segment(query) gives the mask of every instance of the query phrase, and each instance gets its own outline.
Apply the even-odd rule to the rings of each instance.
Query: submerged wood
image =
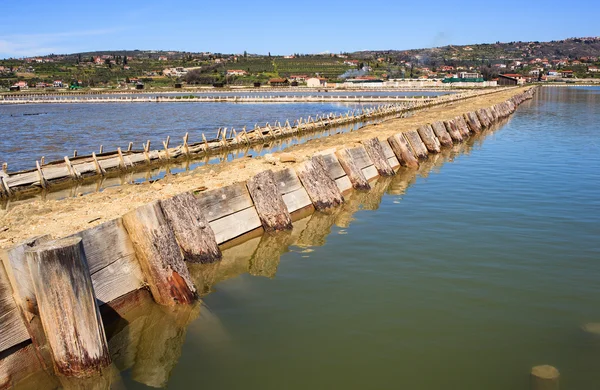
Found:
[[[82,245],[80,237],[71,237],[41,244],[26,250],[26,256],[31,274],[40,315],[46,337],[51,349],[56,371],[65,376],[86,377],[98,373],[111,362],[105,335]]]
[[[176,238],[164,215],[159,201],[155,201],[123,215],[123,222],[134,246],[136,254],[153,296],[157,303],[168,306],[179,304],[187,304],[196,300],[196,292],[178,245]]]
[[[216,241],[215,235],[197,199],[190,193],[182,193],[171,198],[160,201],[160,205],[169,224],[172,229],[186,261],[193,262],[207,263],[215,261],[221,258],[221,252]]]
[[[361,141],[362,144],[377,170],[380,176],[390,176],[394,175],[394,171],[390,165],[385,155],[379,139],[376,137],[370,139]]]
[[[256,175],[245,183],[254,202],[255,207],[265,231],[273,231],[288,230],[292,229],[292,221],[286,205],[276,184],[275,176],[271,170],[266,170]]]

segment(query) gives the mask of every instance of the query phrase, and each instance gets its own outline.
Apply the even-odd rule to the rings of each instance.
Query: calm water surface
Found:
[[[531,366],[550,363],[561,371],[561,389],[600,389],[600,334],[589,333],[589,324],[600,323],[600,146],[597,135],[600,118],[600,89],[587,88],[541,89],[534,100],[523,104],[505,127],[425,163],[418,173],[403,171],[392,179],[380,181],[370,193],[353,193],[343,207],[331,216],[317,213],[297,221],[293,232],[260,237],[228,250],[219,264],[189,267],[199,287],[208,293],[200,306],[175,315],[163,315],[142,329],[132,321],[128,333],[134,345],[131,355],[117,356],[124,386],[131,389],[167,386],[171,389],[207,388],[218,389],[518,389],[528,390]]]

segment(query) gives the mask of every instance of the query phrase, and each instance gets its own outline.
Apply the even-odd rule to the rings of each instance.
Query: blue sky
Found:
[[[402,2],[394,1],[323,1],[285,2],[269,0],[241,1],[197,1],[111,0],[88,2],[68,0],[37,0],[4,2],[0,7],[2,14],[0,29],[0,58],[100,50],[139,49],[202,51],[229,53],[265,53],[279,54],[353,51],[371,49],[405,49],[460,44],[539,40],[543,41],[584,36],[600,36],[600,1],[585,0],[574,2],[551,0],[537,2],[508,0],[503,2],[463,1],[450,2],[439,0]]]

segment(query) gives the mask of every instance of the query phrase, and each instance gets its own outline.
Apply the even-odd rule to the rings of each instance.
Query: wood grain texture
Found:
[[[350,154],[347,149],[341,149],[335,152],[337,160],[345,172],[352,185],[354,189],[365,190],[371,189],[367,179],[364,175],[361,168],[356,165],[355,161]]]
[[[123,223],[130,237],[142,269],[155,301],[160,304],[169,306],[179,304],[192,303],[196,297],[196,293],[175,236],[164,215],[159,201],[155,201],[123,215]]]
[[[441,146],[446,147],[451,147],[453,144],[452,138],[441,121],[439,121],[432,123],[431,126],[441,145]]]
[[[335,182],[338,188],[342,194],[343,194],[353,189],[352,184],[348,176],[343,176],[335,180]]]
[[[296,172],[307,192],[316,210],[326,210],[342,204],[344,200],[342,195],[335,182],[329,176],[323,167],[324,164],[322,156],[315,156],[308,161],[296,167]]]
[[[373,161],[370,158],[363,146],[358,146],[347,149],[349,153],[354,160],[356,166],[361,169],[373,165]]]
[[[221,252],[216,241],[214,232],[213,232],[200,204],[194,196],[190,193],[182,193],[171,198],[160,201],[161,207],[168,222],[175,235],[177,241],[183,253],[185,261],[194,262],[206,263],[215,261],[221,258]]]
[[[292,229],[292,221],[290,215],[276,183],[275,176],[271,170],[267,170],[259,173],[247,181],[247,187],[265,231],[273,231],[288,230]]]
[[[431,127],[428,125],[421,125],[417,130],[421,139],[430,153],[439,153],[441,150],[441,146]]]
[[[423,142],[417,130],[409,130],[411,131],[404,132],[403,135],[407,139],[412,149],[415,156],[419,159],[427,159],[429,153],[427,147]]]
[[[389,137],[388,142],[390,146],[397,158],[400,164],[401,165],[409,168],[416,169],[420,166],[418,160],[413,153],[410,145],[402,133],[398,133]]]
[[[335,180],[346,175],[345,171],[338,160],[336,156],[335,151],[330,153],[322,154],[322,157],[325,169],[331,178]]]
[[[453,142],[458,143],[463,142],[463,137],[458,128],[456,124],[454,119],[452,120],[443,122],[444,125],[448,133],[451,137]]]
[[[282,196],[284,202],[287,208],[289,213],[292,213],[305,207],[312,205],[312,203],[308,194],[304,188],[302,187],[293,192],[287,193]]]
[[[95,295],[99,305],[109,303],[131,292],[142,288],[146,285],[142,271],[137,259],[122,258],[91,275]]]
[[[374,165],[372,165],[362,169],[362,171],[367,180],[368,180],[370,181],[380,176],[379,175],[378,172]]]
[[[388,162],[378,137],[373,138],[361,141],[361,142],[373,164],[377,170],[380,176],[390,176],[394,175],[394,171]]]
[[[248,191],[245,182],[233,184],[229,186],[216,189],[200,193],[197,197],[203,211],[209,222],[240,211],[252,206],[253,202]]]
[[[282,195],[293,192],[303,187],[293,168],[286,168],[288,169],[281,170],[274,173],[275,182],[280,194]]]
[[[250,207],[236,213],[210,222],[210,226],[214,232],[217,243],[222,244],[228,241],[258,228],[262,228],[261,222],[255,207]]]
[[[29,249],[25,252],[31,275],[39,309],[39,313],[57,372],[68,377],[86,377],[100,373],[102,369],[111,363],[105,334],[95,297],[94,291],[80,237],[71,237],[44,243]]]
[[[470,112],[465,114],[464,113],[463,117],[471,132],[476,133],[480,133],[482,129],[481,125],[477,119],[476,115],[472,112]]]
[[[26,340],[30,339],[30,337],[19,310],[13,298],[12,291],[8,277],[5,272],[4,267],[0,263],[0,352],[12,347]]]

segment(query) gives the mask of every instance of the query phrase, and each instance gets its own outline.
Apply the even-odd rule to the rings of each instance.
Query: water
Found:
[[[292,123],[301,117],[305,119],[309,116],[326,115],[332,112],[339,116],[355,109],[370,108],[375,104],[317,103],[282,103],[260,104],[210,103],[127,103],[80,104],[74,103],[62,105],[47,105],[41,104],[0,106],[0,130],[4,136],[0,138],[0,164],[8,161],[10,171],[35,168],[35,162],[45,155],[45,161],[62,160],[65,155],[71,156],[76,149],[79,155],[98,153],[101,144],[105,151],[113,151],[120,147],[126,151],[129,142],[134,142],[134,149],[143,149],[142,144],[150,140],[152,149],[162,149],[167,136],[171,136],[171,145],[181,144],[184,135],[189,132],[189,143],[202,142],[202,132],[209,139],[215,138],[219,126],[240,130],[245,126],[250,129],[257,123],[261,126],[278,121],[283,124],[288,120]]]
[[[524,103],[506,125],[494,132],[436,156],[422,166],[419,172],[402,171],[396,177],[379,181],[372,191],[351,193],[343,207],[331,215],[316,213],[296,221],[293,232],[255,238],[225,251],[223,262],[211,265],[194,265],[190,267],[196,283],[205,294],[201,306],[151,317],[146,309],[144,329],[134,320],[123,332],[129,332],[132,360],[117,356],[123,386],[130,389],[168,386],[171,390],[198,387],[225,389],[384,389],[529,389],[529,371],[534,365],[551,364],[561,371],[561,389],[591,389],[600,387],[600,335],[584,330],[585,324],[600,323],[600,151],[596,127],[600,116],[600,88],[541,88],[535,100]]]

